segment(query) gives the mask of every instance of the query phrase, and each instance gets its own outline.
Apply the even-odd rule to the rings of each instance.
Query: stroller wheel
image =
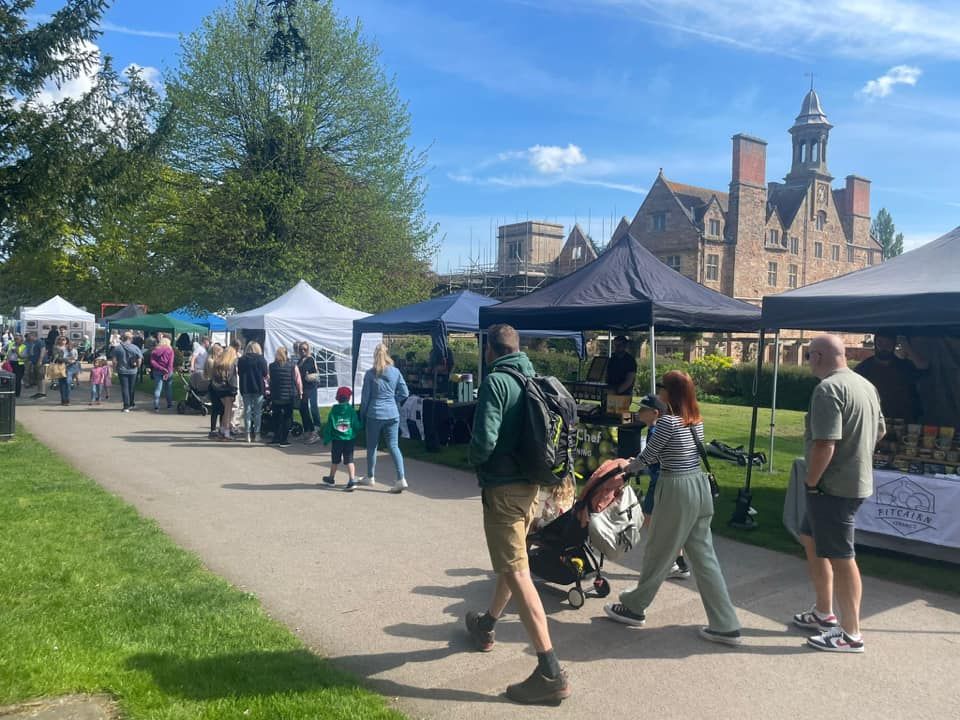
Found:
[[[209,412],[205,404],[203,404],[202,406],[201,404],[201,409],[200,413],[202,417],[208,416]]]
[[[294,422],[291,427],[290,434],[294,437],[300,437],[303,433],[303,426],[299,423]]]
[[[604,577],[596,577],[593,584],[595,591],[598,597],[602,598],[606,597],[610,594],[611,588],[609,583]]]
[[[181,415],[186,413],[186,406],[184,402],[180,401],[177,405],[177,410],[178,414],[182,414]]]
[[[568,592],[568,601],[573,609],[579,609],[585,604],[585,595],[581,589],[577,587],[573,587]]]

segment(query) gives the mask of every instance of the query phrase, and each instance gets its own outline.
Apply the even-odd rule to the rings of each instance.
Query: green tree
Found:
[[[264,9],[258,0],[238,0],[205,19],[200,29],[184,40],[180,68],[168,78],[167,93],[176,117],[171,163],[180,171],[201,178],[204,188],[184,219],[177,256],[182,274],[194,277],[199,302],[209,307],[246,307],[270,299],[302,277],[341,302],[375,310],[426,297],[429,289],[427,274],[432,232],[423,214],[423,155],[409,148],[410,116],[378,64],[378,51],[363,39],[360,27],[337,17],[330,2],[292,3],[289,16],[308,50],[285,62],[264,62],[276,37],[262,21]]]
[[[897,233],[891,214],[885,208],[881,208],[871,226],[871,234],[875,237],[882,247],[884,260],[900,255],[903,251],[903,233]]]

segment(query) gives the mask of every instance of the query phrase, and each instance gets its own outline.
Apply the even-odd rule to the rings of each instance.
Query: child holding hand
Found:
[[[106,357],[101,355],[95,359],[94,366],[90,372],[90,387],[91,397],[89,405],[101,405],[101,399],[107,399],[106,390],[110,381],[110,369],[107,363]]]

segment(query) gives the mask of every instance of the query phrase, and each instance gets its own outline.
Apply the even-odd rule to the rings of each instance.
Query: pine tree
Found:
[[[883,252],[883,259],[886,260],[899,255],[903,253],[903,237],[902,233],[896,233],[896,229],[891,215],[885,208],[881,208],[871,226],[871,234],[881,245]]]

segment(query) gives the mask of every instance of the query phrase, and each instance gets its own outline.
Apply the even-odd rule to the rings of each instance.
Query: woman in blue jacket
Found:
[[[403,460],[398,444],[400,415],[399,408],[410,394],[400,371],[395,367],[385,345],[381,343],[374,350],[374,367],[365,373],[362,389],[360,416],[366,429],[368,474],[356,484],[370,486],[375,485],[376,455],[381,435],[385,436],[387,445],[396,469],[397,480],[389,492],[397,494],[407,488]]]

